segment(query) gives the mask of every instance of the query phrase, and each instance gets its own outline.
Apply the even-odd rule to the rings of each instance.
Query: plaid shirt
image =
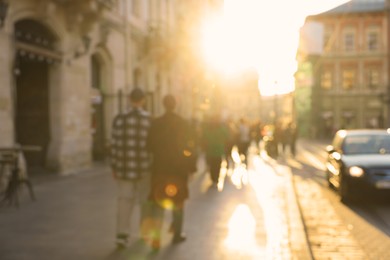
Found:
[[[116,116],[113,122],[111,146],[111,167],[118,178],[132,180],[139,180],[145,172],[149,171],[150,161],[149,155],[146,149],[146,141],[150,125],[150,117],[149,113],[141,109],[135,109],[133,108],[125,114],[121,114]]]

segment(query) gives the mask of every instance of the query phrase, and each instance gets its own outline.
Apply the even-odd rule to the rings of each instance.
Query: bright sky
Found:
[[[276,93],[288,93],[294,89],[294,80],[293,75],[296,70],[296,63],[295,59],[299,37],[299,29],[303,24],[306,16],[323,12],[349,1],[347,0],[225,0],[224,15],[212,19],[205,22],[203,33],[204,56],[210,68],[227,73],[232,73],[248,67],[256,67],[259,73],[259,87],[262,95],[272,95]]]

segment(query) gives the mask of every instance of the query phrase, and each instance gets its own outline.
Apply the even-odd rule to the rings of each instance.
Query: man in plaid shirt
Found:
[[[145,101],[145,94],[141,89],[135,88],[130,95],[131,108],[126,113],[117,115],[113,120],[111,151],[111,166],[114,176],[117,181],[118,187],[117,218],[117,244],[118,248],[126,247],[130,231],[130,221],[133,210],[137,203],[142,204],[146,199],[148,194],[149,182],[149,173],[150,159],[146,147],[146,141],[150,124],[150,115],[142,108]]]

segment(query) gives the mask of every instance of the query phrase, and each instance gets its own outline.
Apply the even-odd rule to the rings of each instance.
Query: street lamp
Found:
[[[1,29],[4,25],[8,10],[9,5],[8,2],[4,1],[5,0],[0,0],[0,27]]]

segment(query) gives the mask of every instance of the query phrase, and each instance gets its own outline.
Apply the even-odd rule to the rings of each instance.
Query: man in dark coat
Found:
[[[151,187],[150,199],[155,202],[156,208],[159,213],[154,216],[160,219],[157,235],[152,242],[153,247],[158,248],[160,243],[160,234],[163,212],[164,209],[172,209],[173,215],[173,220],[171,230],[173,233],[173,242],[176,243],[184,241],[185,237],[182,233],[183,220],[184,214],[184,201],[189,197],[188,180],[189,174],[195,170],[195,164],[194,143],[190,133],[189,124],[181,117],[174,112],[176,101],[172,95],[168,95],[163,98],[163,103],[166,113],[153,121],[150,129],[147,142],[147,146],[152,156],[153,163],[152,164]]]

